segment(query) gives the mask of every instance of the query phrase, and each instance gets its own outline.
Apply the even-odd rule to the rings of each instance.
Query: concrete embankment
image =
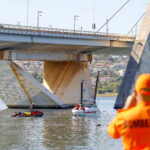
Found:
[[[34,103],[36,107],[47,108],[59,106],[57,107],[66,107],[63,102],[62,102],[53,94],[49,91],[43,86],[38,82],[31,76],[14,63],[10,61],[6,61],[2,60],[0,62],[0,78],[1,76],[0,83],[0,97],[9,108],[23,108],[21,107],[27,108],[32,103]]]

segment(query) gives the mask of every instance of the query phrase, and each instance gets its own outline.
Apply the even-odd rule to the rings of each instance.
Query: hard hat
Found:
[[[141,94],[142,95],[146,95],[144,96],[149,95],[150,95],[150,74],[146,73],[145,74],[141,74],[137,79],[135,85],[135,90]]]

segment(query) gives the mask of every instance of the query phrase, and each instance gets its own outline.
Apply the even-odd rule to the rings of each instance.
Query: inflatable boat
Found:
[[[32,113],[30,112],[22,112],[24,113],[20,112],[16,112],[10,116],[13,117],[41,117],[45,114],[43,112],[37,111],[33,111]]]
[[[95,115],[99,115],[100,111],[97,107],[96,105],[92,105],[88,106],[84,105],[86,106],[81,106],[80,104],[76,104],[74,108],[72,110],[73,115],[78,116],[84,116]]]
[[[96,98],[97,88],[99,77],[99,72],[98,70],[97,75],[95,89],[94,98],[91,100],[87,100],[83,99],[83,79],[81,82],[81,95],[80,104],[76,104],[75,106],[72,110],[73,115],[78,116],[82,116],[93,115],[97,115],[101,112],[100,111],[97,106],[96,103]]]

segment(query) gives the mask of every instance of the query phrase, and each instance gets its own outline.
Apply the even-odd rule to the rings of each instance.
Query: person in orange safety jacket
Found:
[[[108,126],[108,134],[113,138],[117,139],[121,137],[122,137],[124,150],[150,150],[150,74],[141,74],[136,81],[135,86],[135,88],[133,94],[129,96],[128,97],[123,108],[118,110],[118,112],[115,117],[112,121]]]

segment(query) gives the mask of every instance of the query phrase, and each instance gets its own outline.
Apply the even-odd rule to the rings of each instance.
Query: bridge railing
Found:
[[[52,32],[66,34],[71,34],[82,35],[97,36],[108,36],[113,37],[128,38],[135,38],[135,35],[123,34],[113,33],[99,32],[95,32],[97,33],[90,31],[74,30],[64,29],[54,28],[42,27],[28,26],[20,25],[4,24],[0,24],[0,30],[15,30],[31,32],[45,32],[43,33],[47,32],[45,33]]]

